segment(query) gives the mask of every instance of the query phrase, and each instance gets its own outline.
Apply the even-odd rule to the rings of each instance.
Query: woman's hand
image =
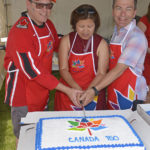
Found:
[[[92,88],[87,90],[86,90],[80,98],[81,101],[82,99],[83,106],[85,106],[89,104],[94,98],[95,97],[95,93],[93,89]],[[78,101],[78,103],[79,103],[79,102]]]

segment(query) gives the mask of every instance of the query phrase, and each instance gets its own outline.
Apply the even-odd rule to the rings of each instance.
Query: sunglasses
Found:
[[[87,14],[85,13],[91,14],[95,14],[96,12],[94,9],[90,8],[86,9],[80,8],[75,11],[75,12],[79,14]]]
[[[36,5],[36,9],[44,9],[42,8],[46,7],[46,9],[52,9],[52,8],[54,4],[52,3],[47,3],[47,4],[35,2],[36,1],[30,1],[30,2],[35,4]]]

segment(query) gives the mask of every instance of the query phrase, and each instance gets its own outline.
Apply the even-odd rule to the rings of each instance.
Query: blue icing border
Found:
[[[150,111],[146,111],[146,112],[150,117]]]
[[[35,148],[36,150],[40,150],[41,148],[41,142],[42,130],[41,129],[42,125],[41,127],[42,123],[41,121],[37,123],[36,132],[36,137],[35,144]]]
[[[68,149],[77,149],[75,148],[81,149],[85,149],[98,148],[111,147],[109,148],[122,147],[133,147],[137,146],[144,147],[144,145],[141,139],[130,124],[125,117],[124,117],[120,115],[112,115],[108,116],[92,116],[86,117],[90,119],[90,118],[94,119],[95,118],[111,118],[118,117],[124,120],[125,122],[129,127],[138,140],[140,142],[136,144],[119,144],[103,145],[99,145],[83,146],[74,146],[58,147],[44,148],[42,149],[41,146],[41,140],[42,132],[41,127],[42,129],[42,124],[43,120],[58,119],[81,119],[84,117],[55,117],[43,118],[39,119],[39,122],[37,123],[36,132],[36,137],[35,146],[36,150],[54,150],[57,149],[57,150]],[[146,148],[144,149],[146,150]]]

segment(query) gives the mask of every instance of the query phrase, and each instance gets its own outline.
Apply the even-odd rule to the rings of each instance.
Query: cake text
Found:
[[[93,142],[100,141],[98,137],[97,136],[93,137],[85,137],[81,136],[83,137],[69,137],[68,141],[69,139],[69,142]]]
[[[106,137],[108,141],[119,141],[119,137],[117,136],[104,136]]]

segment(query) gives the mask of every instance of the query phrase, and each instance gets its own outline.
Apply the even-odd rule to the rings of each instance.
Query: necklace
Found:
[[[91,38],[90,38],[87,43],[85,46],[83,39],[82,41],[83,49],[84,54],[86,52],[87,52],[91,42]]]

